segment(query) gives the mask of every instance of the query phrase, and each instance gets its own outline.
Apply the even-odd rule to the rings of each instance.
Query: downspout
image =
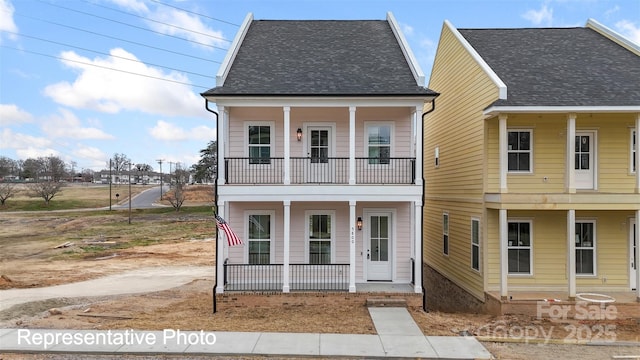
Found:
[[[217,310],[216,287],[217,289],[217,259],[220,253],[219,250],[219,236],[216,228],[216,263],[214,267],[214,276],[215,282],[212,291],[213,298],[212,302],[213,312],[215,314]],[[221,160],[217,158],[216,171],[214,181],[214,204],[215,212],[217,215],[218,191],[218,168]],[[215,114],[216,118],[216,134],[218,137],[219,131],[218,133],[219,128],[218,123],[219,118],[219,114],[215,111],[209,108],[209,102],[205,97],[205,109],[211,113]],[[218,154],[218,142],[216,138],[216,154]]]
[[[427,307],[427,302],[426,293],[424,285],[425,280],[424,271],[424,253],[423,249],[424,245],[424,237],[420,243],[421,265],[421,269],[423,276],[421,276],[422,285],[423,303],[423,311],[428,312]],[[424,223],[424,209],[426,198],[426,182],[424,178],[424,172],[425,170],[423,165],[422,174],[422,201],[421,214],[420,218],[421,224],[420,228],[423,229]],[[432,106],[430,110],[423,112],[422,117],[422,121],[421,125],[424,129],[424,117],[435,110],[435,97],[431,102]],[[423,142],[421,152],[421,157],[424,165],[424,140]],[[424,137],[424,131],[423,132],[423,139]],[[424,231],[421,232],[424,234]]]

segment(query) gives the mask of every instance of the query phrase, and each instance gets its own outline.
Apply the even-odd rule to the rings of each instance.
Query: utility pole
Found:
[[[129,216],[128,223],[131,224],[131,202],[132,198],[131,189],[131,163],[130,161],[128,165],[129,167],[128,174],[129,200],[128,207],[129,205]]]
[[[163,182],[162,165],[162,161],[163,163],[164,159],[158,159],[157,162],[159,163],[160,167],[160,175],[161,193],[160,199],[162,202],[163,198]]]

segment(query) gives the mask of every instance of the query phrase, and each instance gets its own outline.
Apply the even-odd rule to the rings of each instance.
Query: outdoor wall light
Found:
[[[297,137],[297,140],[300,141],[301,141],[302,137],[302,129],[300,128],[298,128],[296,133]]]
[[[358,230],[362,230],[362,228],[363,222],[361,217],[358,217],[357,220],[357,228]]]

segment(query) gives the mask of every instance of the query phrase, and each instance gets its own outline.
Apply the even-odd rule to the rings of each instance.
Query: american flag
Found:
[[[222,229],[226,236],[228,242],[228,246],[243,245],[242,241],[235,233],[230,227],[226,221],[221,217],[219,215],[215,214],[216,221],[217,223],[217,228]]]

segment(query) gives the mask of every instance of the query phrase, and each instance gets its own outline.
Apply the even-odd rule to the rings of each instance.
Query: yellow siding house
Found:
[[[467,308],[487,309],[488,303],[503,303],[535,293],[537,297],[562,294],[570,301],[582,293],[623,293],[640,300],[640,276],[637,225],[640,221],[640,186],[638,130],[640,126],[640,46],[589,19],[585,27],[521,29],[458,29],[448,22],[444,23],[428,88],[440,93],[436,110],[425,117],[424,166],[426,186],[426,198],[423,222],[425,268],[424,272],[429,306],[444,309]]]

